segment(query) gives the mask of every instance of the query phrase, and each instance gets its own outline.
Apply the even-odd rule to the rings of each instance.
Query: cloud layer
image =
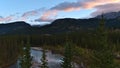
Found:
[[[120,6],[119,8],[120,4],[120,3],[110,3],[112,4],[100,5],[95,7],[97,10],[90,15],[94,16],[101,15],[103,13],[116,12],[120,11]]]
[[[0,16],[0,22],[8,22],[14,20],[14,15],[9,15],[11,16],[4,17]]]
[[[64,2],[57,5],[49,9],[47,10],[49,11],[43,12],[45,13],[41,16],[43,17],[38,18],[37,21],[42,22],[42,21],[47,22],[52,22],[50,21],[55,19],[53,19],[55,15],[56,16],[58,13],[59,12],[63,11],[64,12],[81,11],[79,10],[84,9],[92,9],[93,8],[98,9],[90,15],[95,16],[101,14],[102,12],[107,13],[108,12],[119,11],[120,9],[119,7],[118,9],[120,0],[87,0],[81,1],[79,0],[75,2]]]
[[[120,4],[120,0],[81,0],[83,1],[79,0],[74,1],[76,2],[63,2],[56,5],[48,9],[42,9],[44,8],[30,11],[28,11],[20,15],[18,19],[17,15],[12,15],[5,17],[0,16],[0,22],[8,22],[14,20],[21,20],[25,21],[29,19],[31,17],[35,17],[37,18],[31,21],[38,22],[50,22],[54,20],[58,16],[59,12],[63,12],[68,13],[66,12],[80,11],[82,8],[82,10],[86,9],[90,10],[88,9],[93,9],[93,8],[97,10],[90,15],[95,16],[102,14],[101,13],[115,12],[120,11],[120,6],[119,8]]]
[[[14,20],[15,21],[25,21],[29,19],[31,17],[35,17],[39,16],[42,11],[44,11],[44,9],[42,8],[40,9],[35,10],[24,12],[23,14],[17,13],[4,17],[0,16],[0,22],[10,22]],[[19,14],[20,14],[20,15],[19,16]]]
[[[32,10],[34,11],[29,11],[24,13],[21,17],[21,19],[25,20],[30,17],[33,16],[37,16],[39,14],[38,10]]]

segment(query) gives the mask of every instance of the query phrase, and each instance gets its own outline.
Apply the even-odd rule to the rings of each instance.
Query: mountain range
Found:
[[[109,19],[111,19],[120,18],[120,11],[118,12],[112,12],[103,14],[104,18]],[[101,18],[101,15],[99,15],[94,18]]]
[[[100,19],[101,16],[100,15],[94,18],[86,19],[78,19],[70,18],[58,19],[52,22],[51,24],[43,26],[39,27],[41,26],[32,26],[23,21],[19,21],[6,24],[0,24],[0,35],[23,35],[28,34],[26,35],[31,34],[39,34],[37,35],[42,34],[57,34],[69,32],[80,31],[93,30],[97,28],[101,20]],[[120,27],[120,12],[113,12],[104,14],[103,15],[105,19],[105,27],[109,29],[119,29]]]

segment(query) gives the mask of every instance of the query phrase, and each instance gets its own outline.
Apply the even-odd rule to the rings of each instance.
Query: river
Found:
[[[54,54],[50,51],[48,50],[46,53],[47,57],[45,58],[48,60],[48,64],[49,68],[61,68],[61,64],[63,56],[62,56],[59,54]],[[33,58],[32,64],[33,62],[32,68],[39,68],[40,63],[41,61],[40,60],[42,56],[42,49],[37,47],[32,47],[31,50],[31,55]],[[16,61],[18,62],[13,65],[8,68],[19,68],[19,61]],[[75,64],[75,68],[79,68],[79,66]]]

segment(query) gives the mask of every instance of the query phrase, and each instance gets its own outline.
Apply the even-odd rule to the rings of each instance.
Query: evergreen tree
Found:
[[[20,47],[20,55],[19,59],[20,61],[20,66],[21,68],[25,68],[25,57],[24,59],[25,55],[24,48],[24,44],[22,40]]]
[[[105,23],[103,17],[103,15],[99,26],[99,27],[97,31],[98,31],[96,37],[97,35],[97,47],[94,51],[93,49],[93,57],[92,55],[93,63],[91,64],[91,68],[115,68],[114,58],[113,53],[113,49],[108,45],[107,38],[107,34],[105,30]]]
[[[43,49],[42,53],[41,64],[40,68],[48,68],[48,63],[47,62],[45,50]]]
[[[72,55],[72,44],[70,43],[66,43],[65,48],[63,61],[61,66],[63,67],[61,68],[73,68],[72,61],[73,56]]]
[[[20,58],[20,64],[21,68],[29,68],[33,65],[31,64],[32,58],[30,54],[30,43],[28,39],[26,46],[24,47],[23,47],[22,51],[23,49],[22,54]]]

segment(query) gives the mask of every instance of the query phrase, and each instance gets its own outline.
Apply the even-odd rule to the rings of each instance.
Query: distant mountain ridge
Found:
[[[79,31],[94,30],[97,28],[101,20],[96,18],[86,19],[76,19],[70,18],[67,18],[63,19],[58,19],[52,22],[52,24],[45,26],[41,27],[41,29],[40,29],[43,34],[45,33],[49,34],[50,33],[61,33],[68,32]],[[120,20],[116,19],[109,19],[105,20],[106,24],[105,22],[105,27],[109,29],[110,27],[110,29],[113,28],[117,29],[115,28],[119,29],[120,27]]]
[[[30,28],[31,26],[23,21],[17,21],[19,22],[14,22],[6,24],[0,24],[0,34],[7,34],[13,32],[20,31],[18,30],[23,30],[27,28]]]
[[[104,18],[109,19],[111,19],[120,18],[120,11],[118,12],[112,12],[103,14]],[[94,18],[101,18],[101,15],[99,15]]]
[[[33,35],[32,34],[36,35],[37,33],[37,35],[44,34],[59,34],[64,33],[68,32],[67,33],[71,32],[80,31],[95,30],[98,26],[101,20],[100,19],[101,15],[100,18],[98,15],[97,17],[88,19],[78,19],[70,18],[58,19],[52,22],[53,23],[48,25],[42,26],[36,26],[38,25],[32,26],[23,21],[14,22],[6,24],[0,24],[0,35],[27,35],[25,34],[29,35]],[[116,29],[120,29],[120,18],[119,14],[120,12],[118,12],[118,14],[114,16],[109,18],[110,17],[106,17],[110,15],[110,16],[112,15],[108,13],[103,15],[103,16],[108,19],[105,19],[106,24],[105,22],[105,27],[109,29],[113,28]],[[117,13],[116,11],[115,13],[111,13],[113,14]]]

